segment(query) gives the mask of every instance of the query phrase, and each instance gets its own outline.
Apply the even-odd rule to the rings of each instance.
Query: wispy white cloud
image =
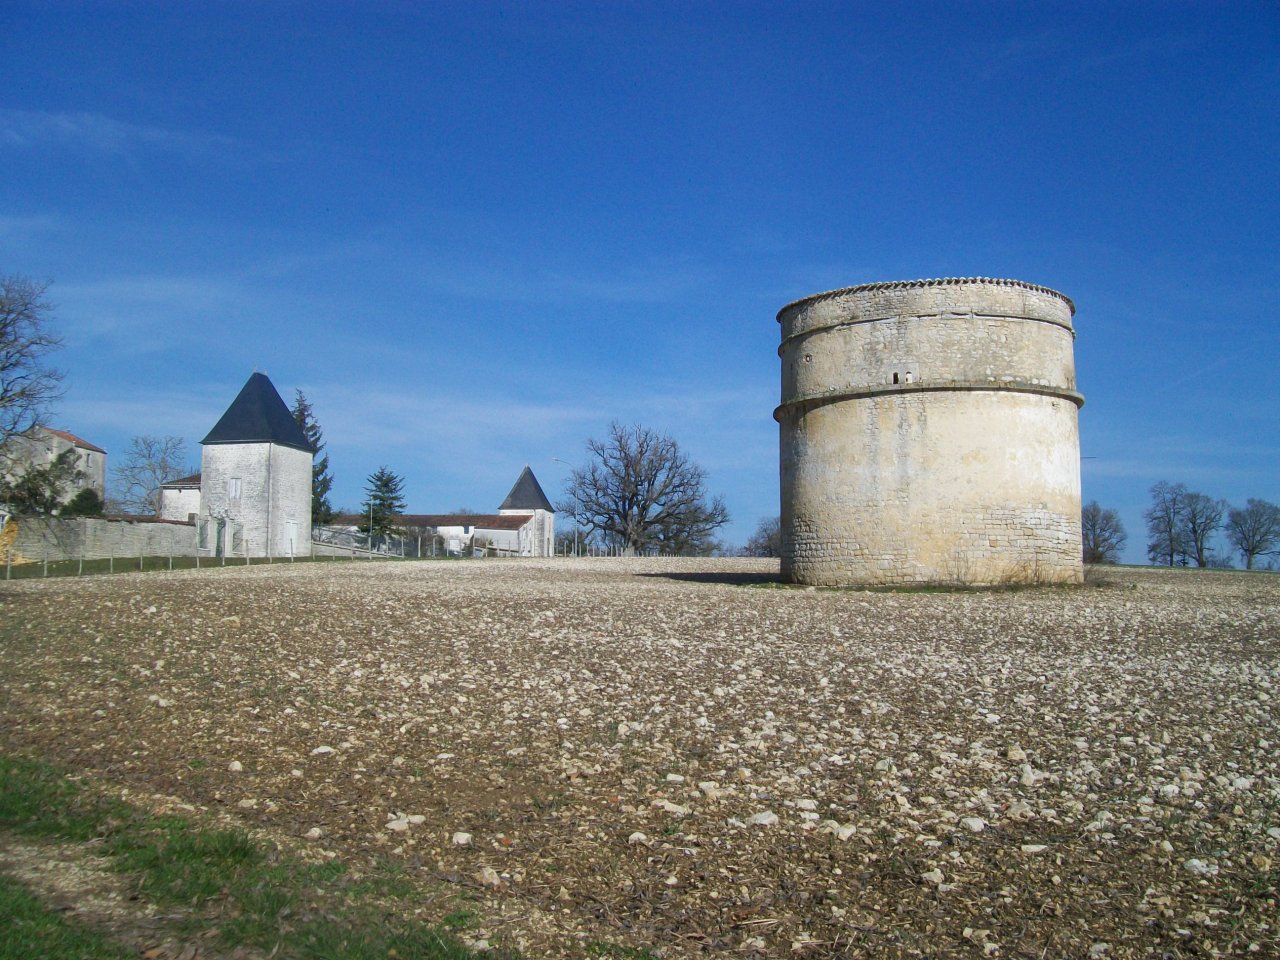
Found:
[[[172,436],[185,438],[192,446],[192,459],[199,460],[198,441],[210,430],[232,398],[210,387],[194,385],[186,391],[148,389],[136,391],[123,387],[113,396],[96,395],[91,399],[72,396],[60,405],[58,420],[85,438],[107,446],[109,455],[122,454],[127,438],[137,435]]]
[[[61,225],[60,219],[50,215],[40,215],[20,216],[0,215],[0,241],[5,241],[24,238],[40,233],[47,233],[58,229]]]
[[[694,460],[708,470],[712,492],[729,488],[732,475],[757,474],[761,506],[742,507],[748,513],[768,512],[776,496],[776,430],[756,395],[715,385],[677,390],[669,384],[647,384],[645,389],[620,389],[606,393],[583,389],[568,399],[531,399],[487,382],[479,377],[470,395],[448,386],[429,390],[413,384],[401,389],[352,383],[318,383],[301,385],[318,414],[334,457],[339,500],[355,502],[362,478],[382,463],[406,477],[410,505],[419,510],[450,509],[464,502],[480,510],[491,506],[484,497],[500,499],[524,463],[530,463],[554,501],[569,467],[552,459],[581,464],[587,437],[603,435],[610,419],[641,424],[673,435]]]
[[[109,155],[125,155],[136,149],[146,149],[193,154],[232,146],[235,142],[231,137],[199,131],[179,130],[131,123],[96,113],[36,111],[0,108],[0,144],[13,148],[26,149],[50,145],[75,147]]]
[[[60,321],[72,339],[101,344],[106,342],[112,354],[123,355],[171,350],[205,334],[205,328],[199,321],[226,315],[234,306],[248,304],[248,292],[231,278],[183,275],[136,275],[94,282],[58,284],[55,290]]]

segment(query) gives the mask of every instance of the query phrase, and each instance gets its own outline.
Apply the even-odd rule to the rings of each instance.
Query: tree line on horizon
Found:
[[[1151,564],[1167,566],[1229,567],[1232,554],[1239,553],[1246,570],[1254,570],[1260,559],[1280,556],[1280,506],[1261,499],[1249,498],[1243,507],[1234,507],[1225,500],[1190,490],[1184,484],[1161,481],[1151,487],[1151,506],[1143,513],[1148,535],[1147,554]],[[1213,541],[1221,533],[1231,550],[1223,554]]]

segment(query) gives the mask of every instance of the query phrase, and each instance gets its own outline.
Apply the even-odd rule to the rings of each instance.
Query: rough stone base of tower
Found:
[[[802,414],[794,429],[783,434],[784,488],[794,492],[782,515],[784,579],[809,585],[842,585],[1077,583],[1082,581],[1077,447],[1074,438],[1077,409],[1071,402],[1045,397],[976,392],[941,395],[900,395],[821,406]]]

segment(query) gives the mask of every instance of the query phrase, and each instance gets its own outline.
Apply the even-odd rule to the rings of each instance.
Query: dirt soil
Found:
[[[0,749],[63,764],[139,803],[189,806],[237,821],[313,855],[364,863],[377,854],[402,862],[425,891],[417,906],[429,920],[466,908],[470,940],[515,945],[531,956],[710,955],[828,957],[1159,957],[1280,956],[1280,863],[1280,575],[1114,568],[1084,588],[992,593],[883,593],[774,588],[768,560],[607,560],[285,565],[0,584]]]

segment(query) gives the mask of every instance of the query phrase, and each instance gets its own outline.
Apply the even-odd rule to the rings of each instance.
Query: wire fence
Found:
[[[273,555],[242,534],[216,540],[226,545],[224,550],[213,549],[213,539],[201,544],[195,535],[186,544],[176,535],[158,540],[143,533],[143,525],[131,525],[133,539],[121,536],[114,540],[97,539],[90,547],[88,538],[57,534],[57,523],[36,528],[37,534],[18,541],[19,524],[6,517],[0,529],[0,560],[5,580],[75,576],[90,576],[129,572],[168,571],[268,564],[421,559],[477,559],[522,556],[518,550],[500,548],[481,537],[464,538],[436,533],[430,529],[397,531],[389,535],[373,535],[354,530],[314,527],[313,541],[295,546],[291,540],[283,555]],[[617,545],[599,544],[564,535],[557,539],[554,557],[571,558],[653,557],[664,555],[657,548],[636,550]]]

